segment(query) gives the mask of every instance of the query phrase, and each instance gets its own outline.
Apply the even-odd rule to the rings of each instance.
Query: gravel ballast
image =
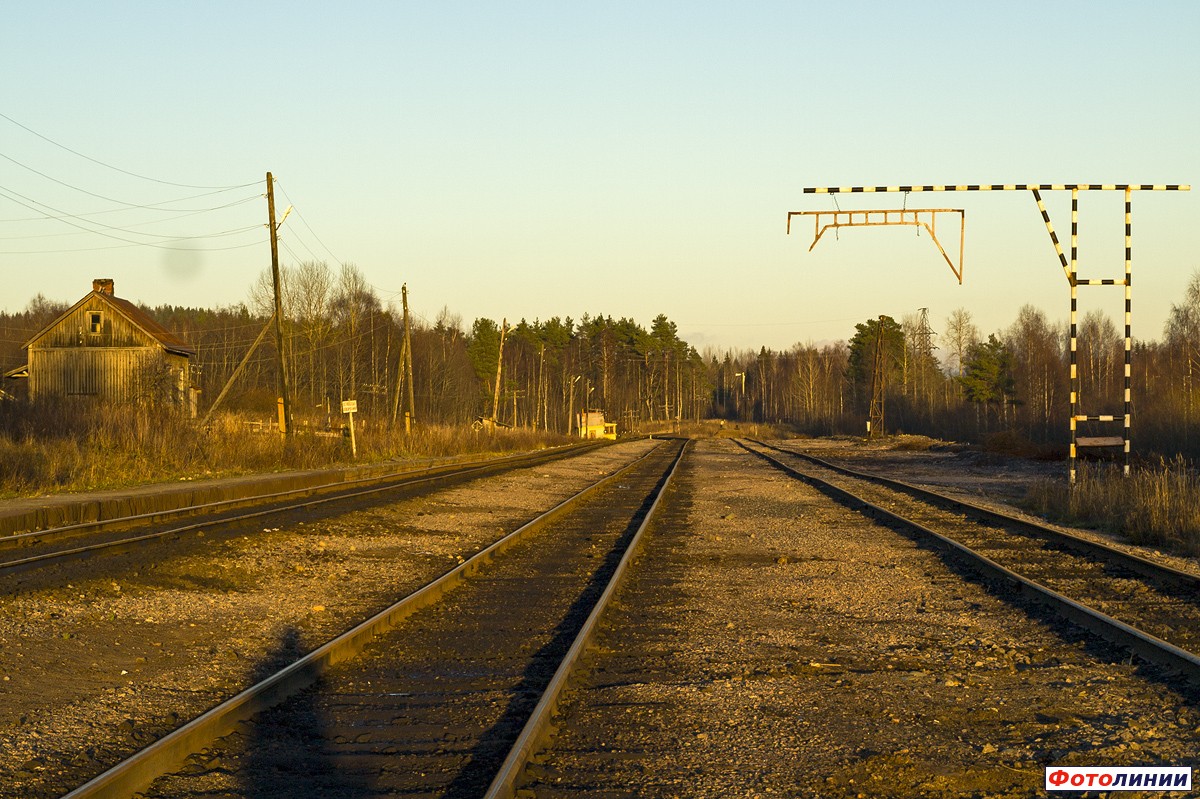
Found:
[[[698,442],[680,488],[681,512],[670,522],[655,527],[633,581],[608,620],[587,681],[567,696],[559,735],[533,768],[529,791],[539,797],[582,796],[1028,796],[1040,793],[1046,765],[1188,765],[1200,747],[1200,719],[1194,700],[1111,648],[1028,614],[952,571],[932,551],[840,507],[724,440]]]
[[[557,737],[531,768],[526,796],[933,797],[1039,795],[1047,765],[1189,765],[1200,747],[1199,697],[1121,652],[1019,606],[953,571],[935,553],[838,505],[726,440],[696,442],[618,602],[608,616],[584,679],[565,696]],[[47,576],[19,575],[0,596],[0,797],[55,797],[299,654],[407,593],[569,494],[646,451],[654,442],[631,443],[332,518],[293,519],[139,554],[75,564]],[[905,453],[902,458],[878,457],[899,478],[934,484],[938,472],[970,494],[970,477],[941,453]],[[989,494],[999,482],[982,473]]]
[[[232,537],[217,536],[170,545],[14,577],[0,597],[0,797],[58,796],[194,716],[448,570],[454,564],[655,445],[640,440],[331,518],[308,521],[290,516]]]

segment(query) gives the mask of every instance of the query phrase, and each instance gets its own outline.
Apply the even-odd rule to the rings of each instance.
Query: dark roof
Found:
[[[68,316],[94,295],[113,307],[161,345],[169,352],[191,356],[196,355],[197,350],[181,338],[167,329],[131,302],[104,292],[92,291],[30,338],[24,346],[28,346],[58,324],[63,319]]]
[[[124,299],[100,292],[93,292],[109,303],[116,306],[138,326],[164,346],[168,351],[190,355],[196,355],[196,349],[174,333],[168,330],[142,310],[132,303]]]

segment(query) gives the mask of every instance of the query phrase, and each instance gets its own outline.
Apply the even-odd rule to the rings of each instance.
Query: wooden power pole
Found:
[[[280,275],[272,173],[267,171],[266,179],[272,270],[274,294],[274,316],[277,345],[277,361],[279,376],[279,388],[283,409],[283,435],[290,435],[293,431],[291,408],[287,377],[282,320],[281,280]]]
[[[498,407],[500,399],[500,391],[502,372],[503,349],[507,330],[507,321],[504,319],[501,326],[497,360],[497,366],[491,420],[494,425],[498,417]]]
[[[406,433],[410,431],[411,425],[415,420],[415,408],[413,378],[411,333],[406,284],[402,284],[403,338],[401,352],[397,372],[396,392],[393,400],[392,417],[393,425],[397,422],[401,396],[406,394],[405,424]],[[408,386],[405,391],[405,382]]]
[[[415,423],[415,407],[412,356],[411,329],[406,284],[402,284],[403,325],[404,329],[404,367],[406,372],[407,390],[406,432],[411,424]]]

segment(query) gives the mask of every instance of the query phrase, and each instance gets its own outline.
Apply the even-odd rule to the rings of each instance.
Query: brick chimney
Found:
[[[101,279],[93,279],[93,291],[96,292],[114,296],[114,280],[109,278],[105,278]]]

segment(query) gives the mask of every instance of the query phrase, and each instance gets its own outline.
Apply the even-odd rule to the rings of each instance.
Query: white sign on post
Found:
[[[352,452],[352,457],[356,457],[356,446],[353,415],[357,410],[357,400],[342,400],[341,407],[343,413],[349,414],[349,429]]]

